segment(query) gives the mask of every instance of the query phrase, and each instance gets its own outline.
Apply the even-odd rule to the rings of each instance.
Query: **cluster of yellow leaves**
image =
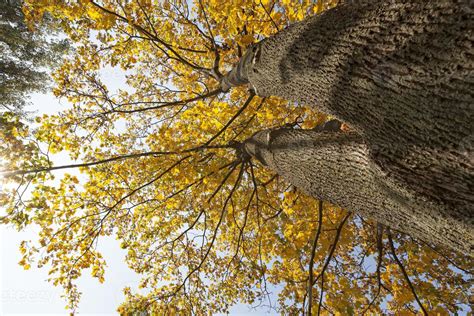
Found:
[[[9,221],[38,224],[41,228],[38,246],[21,247],[24,257],[20,263],[27,269],[35,259],[40,266],[49,264],[52,283],[64,287],[71,310],[77,307],[80,294],[74,282],[86,268],[102,282],[105,276],[105,263],[96,247],[99,237],[114,236],[127,251],[127,265],[143,276],[140,287],[147,290],[125,288],[126,300],[118,310],[124,314],[143,310],[163,314],[201,314],[225,312],[235,303],[264,304],[277,294],[269,294],[279,288],[277,307],[283,314],[300,314],[310,298],[317,305],[323,290],[323,314],[360,314],[368,308],[375,314],[385,309],[396,314],[418,309],[401,273],[385,247],[381,277],[384,287],[377,297],[376,261],[378,254],[373,225],[351,215],[338,235],[337,230],[347,213],[335,207],[325,205],[322,219],[318,215],[318,202],[301,194],[255,161],[239,165],[231,142],[245,140],[258,130],[286,125],[312,128],[327,118],[308,107],[275,98],[253,98],[246,109],[229,124],[249,97],[245,87],[232,89],[229,93],[213,93],[219,84],[209,73],[219,52],[219,70],[227,71],[251,43],[273,34],[290,24],[335,5],[337,1],[205,0],[188,1],[116,0],[25,0],[25,12],[32,25],[44,14],[52,15],[75,43],[75,52],[55,75],[57,96],[67,98],[74,106],[58,115],[38,117],[39,129],[33,132],[37,140],[49,144],[51,152],[68,151],[73,159],[92,161],[133,154],[150,153],[142,156],[81,168],[85,181],[66,174],[56,186],[38,182],[21,213],[14,199],[5,198],[10,210]],[[467,301],[466,273],[448,266],[445,257],[428,247],[397,235],[397,250],[413,276],[413,282],[426,306],[439,313],[458,312]],[[322,274],[325,261],[331,259],[324,271],[324,287],[315,284],[312,298],[307,297],[311,252],[320,220],[322,225],[314,257],[314,279]],[[102,75],[104,70],[120,68],[126,77],[124,85],[117,89],[113,80]],[[338,241],[333,256],[329,257],[337,237]],[[469,266],[467,261],[461,258],[458,265]],[[37,166],[45,165],[46,161],[35,161]],[[17,214],[26,214],[28,221]]]

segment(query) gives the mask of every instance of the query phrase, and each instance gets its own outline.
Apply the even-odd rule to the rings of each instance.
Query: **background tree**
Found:
[[[36,92],[45,92],[51,88],[52,81],[50,73],[59,65],[62,56],[66,54],[70,47],[66,39],[58,39],[59,31],[53,24],[52,19],[48,16],[36,25],[35,32],[27,26],[23,12],[21,0],[0,0],[0,141],[0,169],[8,168],[7,161],[15,161],[24,160],[21,164],[24,168],[47,162],[41,161],[44,157],[39,150],[38,143],[32,139],[28,139],[30,114],[25,112],[25,107],[28,103],[29,94]],[[19,159],[30,155],[30,159]]]
[[[35,33],[27,27],[22,9],[22,0],[0,0],[0,111],[20,112],[27,103],[28,95],[33,92],[44,92],[50,82],[50,78],[47,69],[55,65],[68,46],[66,40],[58,40],[53,36],[54,32],[51,22],[46,19]]]
[[[228,88],[243,83],[238,68],[225,77],[221,76],[236,62],[253,56],[244,53],[249,45],[282,30],[289,24],[321,11],[335,3],[244,1],[153,2],[131,1],[28,1],[25,9],[31,21],[38,20],[46,12],[52,14],[77,45],[77,52],[55,75],[57,96],[68,98],[74,107],[57,115],[38,118],[41,128],[29,137],[48,144],[51,152],[68,151],[86,178],[83,182],[68,174],[56,185],[47,182],[48,171],[64,167],[50,165],[47,155],[26,168],[24,159],[9,160],[10,177],[18,182],[34,184],[30,197],[22,200],[18,190],[1,195],[7,211],[1,221],[23,227],[33,223],[42,227],[38,243],[21,245],[25,269],[36,260],[41,267],[49,263],[52,283],[64,287],[71,309],[76,309],[80,294],[74,282],[86,268],[101,281],[105,276],[105,263],[96,247],[102,236],[115,236],[128,251],[127,264],[143,276],[141,287],[148,291],[125,289],[126,301],[118,308],[123,313],[141,311],[165,313],[203,314],[225,311],[236,302],[271,305],[270,284],[282,286],[276,307],[283,313],[325,313],[360,314],[387,311],[398,313],[410,311],[452,313],[467,309],[472,264],[467,257],[415,239],[306,196],[241,150],[242,143],[260,130],[282,126],[309,129],[319,126],[328,118],[306,105],[271,97],[262,98],[243,87]],[[127,86],[117,91],[108,88],[99,70],[107,66],[120,67],[127,73]]]

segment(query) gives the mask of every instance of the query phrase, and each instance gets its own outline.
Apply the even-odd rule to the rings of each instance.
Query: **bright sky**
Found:
[[[10,227],[0,226],[1,271],[0,278],[0,315],[10,315],[67,314],[65,307],[65,301],[61,298],[62,290],[53,286],[46,281],[48,274],[47,269],[39,269],[33,266],[27,271],[17,264],[20,259],[20,254],[18,249],[19,243],[23,240],[37,240],[37,229],[30,227],[27,231],[19,232]],[[140,278],[124,264],[125,251],[120,248],[117,242],[110,238],[102,238],[99,245],[109,265],[107,272],[107,281],[103,285],[85,273],[78,283],[83,294],[80,310],[81,314],[89,315],[98,314],[112,314],[123,299],[122,288],[126,286],[136,287]],[[31,110],[38,114],[53,113],[68,106],[64,101],[60,103],[52,94],[34,94],[31,99],[32,105]],[[111,73],[110,78],[118,84],[120,82],[118,74]],[[68,159],[66,154],[62,154],[56,159],[63,163]],[[65,172],[56,172],[55,175],[59,176]]]
[[[0,315],[69,315],[65,307],[65,301],[61,298],[62,290],[47,282],[48,274],[47,267],[40,269],[33,265],[30,270],[25,270],[17,264],[20,259],[19,245],[22,240],[37,240],[37,229],[30,227],[26,231],[18,232],[12,228],[0,226]],[[98,248],[102,253],[108,264],[105,276],[105,282],[101,284],[85,272],[78,282],[79,290],[83,293],[78,312],[82,315],[115,315],[117,306],[124,300],[122,292],[123,287],[129,286],[133,289],[137,287],[140,277],[128,268],[124,262],[126,252],[119,247],[119,243],[111,237],[100,239]],[[52,94],[34,94],[31,98],[32,105],[31,109],[38,114],[46,113],[50,114],[69,107],[66,101],[59,102]],[[231,309],[230,315],[278,315],[274,312],[269,312],[267,307],[253,309],[245,305],[238,305]],[[112,69],[108,69],[102,73],[106,84],[113,90],[124,84],[123,73]],[[67,154],[60,154],[55,158],[63,164],[68,162]],[[54,174],[59,177],[64,171],[59,171]],[[67,172],[72,173],[69,169]]]

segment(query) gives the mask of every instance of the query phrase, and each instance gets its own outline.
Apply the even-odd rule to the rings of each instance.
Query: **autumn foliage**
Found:
[[[160,314],[206,314],[226,311],[237,302],[253,305],[269,305],[284,314],[304,314],[311,303],[313,314],[404,314],[408,313],[453,314],[468,310],[472,263],[461,255],[426,244],[328,204],[308,198],[257,162],[240,154],[239,144],[259,130],[287,125],[297,128],[313,128],[328,118],[307,106],[275,98],[260,98],[244,87],[221,91],[216,74],[227,72],[251,44],[275,33],[294,22],[334,6],[337,2],[245,0],[152,1],[82,0],[26,0],[24,9],[32,29],[45,13],[53,17],[73,42],[75,51],[54,74],[56,97],[69,100],[73,106],[55,115],[37,117],[33,129],[4,113],[1,118],[5,125],[1,137],[7,140],[2,146],[3,170],[14,170],[3,181],[18,184],[9,191],[5,189],[0,196],[5,212],[2,222],[23,229],[35,224],[41,228],[37,241],[21,243],[22,265],[27,269],[34,263],[49,269],[52,283],[64,288],[69,308],[74,310],[79,306],[80,292],[74,282],[84,273],[90,273],[102,283],[107,276],[105,262],[97,248],[101,238],[112,235],[127,252],[127,265],[142,276],[140,289],[125,288],[126,299],[119,308],[120,313],[143,311]],[[81,171],[54,180],[48,155],[66,151]],[[102,74],[110,68],[121,69],[126,78],[124,85],[116,90]]]

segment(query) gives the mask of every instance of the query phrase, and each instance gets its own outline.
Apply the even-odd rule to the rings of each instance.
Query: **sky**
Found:
[[[1,256],[0,265],[0,315],[42,315],[68,314],[64,307],[66,302],[61,298],[62,290],[47,282],[48,274],[47,268],[39,269],[33,266],[27,271],[17,264],[21,257],[18,247],[22,240],[36,240],[38,229],[29,226],[26,231],[18,232],[13,228],[0,225],[0,252]],[[140,278],[124,264],[125,252],[114,239],[110,237],[101,239],[99,246],[108,262],[107,280],[103,285],[85,273],[78,283],[83,294],[80,309],[80,314],[88,315],[101,314],[112,314],[123,299],[122,290],[125,286],[136,287]],[[64,101],[59,102],[52,93],[46,94],[33,94],[30,100],[32,105],[29,109],[39,115],[45,113],[50,114],[70,106]],[[111,72],[108,76],[110,80],[119,84],[120,78],[117,73]],[[60,154],[55,159],[64,163],[68,159],[67,154]],[[65,172],[59,171],[54,174],[59,176]]]
[[[62,290],[47,282],[48,274],[47,266],[39,269],[34,265],[27,271],[17,264],[21,258],[19,247],[20,242],[24,240],[37,240],[38,229],[31,226],[24,231],[19,232],[10,227],[0,225],[0,315],[70,315],[65,308],[66,302],[61,296]],[[108,264],[105,275],[105,282],[102,284],[85,271],[78,282],[79,290],[83,293],[78,312],[79,315],[116,315],[116,309],[124,299],[122,289],[127,286],[136,289],[141,277],[126,266],[124,259],[127,252],[119,247],[119,242],[112,237],[102,237],[99,242],[98,248],[102,253]],[[31,103],[29,110],[34,111],[37,115],[54,113],[70,106],[65,100],[58,101],[50,92],[45,94],[33,94],[30,99]],[[118,70],[107,68],[101,74],[107,85],[112,90],[124,86],[124,74]],[[230,315],[277,315],[274,311],[270,312],[266,306],[254,310],[248,305],[238,304],[231,309]],[[53,160],[60,164],[71,162],[66,153],[59,153]],[[54,173],[58,180],[66,171],[58,171]],[[70,169],[67,173],[73,173]]]

